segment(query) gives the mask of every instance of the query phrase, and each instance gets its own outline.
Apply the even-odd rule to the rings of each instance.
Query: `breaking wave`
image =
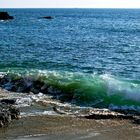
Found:
[[[132,108],[138,110],[140,110],[140,81],[136,80],[126,79],[107,74],[92,74],[80,73],[76,72],[74,73],[70,72],[48,71],[29,71],[25,73],[15,72],[5,73],[1,73],[0,84],[1,87],[6,89],[10,91],[21,92],[33,92],[34,94],[38,94],[40,93],[52,95],[55,98],[60,100],[64,102],[69,102],[77,105],[84,106],[88,106],[102,108],[114,108],[114,109],[119,107],[123,109],[128,108],[126,107]]]

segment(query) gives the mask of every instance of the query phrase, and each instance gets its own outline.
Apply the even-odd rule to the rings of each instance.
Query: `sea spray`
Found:
[[[77,105],[84,106],[89,106],[101,108],[108,108],[112,106],[122,107],[123,106],[132,107],[136,108],[140,107],[140,85],[139,81],[132,80],[113,76],[114,75],[104,74],[100,75],[96,74],[91,74],[74,72],[76,73],[71,72],[49,71],[28,71],[28,73],[21,73],[17,72],[13,73],[9,73],[2,76],[0,82],[1,87],[5,88],[11,91],[24,92],[32,92],[36,94],[41,93],[52,95],[55,98],[60,100],[64,102],[69,102]],[[6,87],[8,86],[9,88]]]

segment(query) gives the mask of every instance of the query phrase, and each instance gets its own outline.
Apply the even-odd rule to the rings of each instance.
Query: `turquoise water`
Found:
[[[13,73],[17,74],[21,73],[27,76],[32,75],[36,77],[41,74],[41,78],[58,94],[56,91],[60,91],[61,93],[66,94],[71,98],[71,102],[86,105],[107,107],[111,105],[128,106],[140,106],[140,64],[139,66],[140,58],[140,26],[139,22],[140,16],[140,10],[128,9],[60,9],[5,9],[3,10],[10,12],[8,13],[16,18],[10,21],[0,21],[0,72]],[[52,16],[55,18],[51,20],[42,19],[43,16]]]
[[[121,107],[125,109],[140,110],[140,81],[136,80],[132,80],[124,78],[120,78],[107,74],[101,74],[101,75],[94,73],[94,74],[75,72],[71,72],[45,71],[30,71],[22,73],[20,72],[16,73],[9,73],[0,80],[0,85],[4,88],[11,91],[24,92],[33,92],[37,90],[38,90],[38,93],[43,93],[46,95],[51,95],[55,98],[60,100],[60,101],[73,103],[74,104],[82,106],[89,106],[101,108],[112,108]],[[7,79],[5,80],[3,82],[3,79]],[[28,88],[23,88],[26,87]],[[26,90],[21,90],[24,89]]]

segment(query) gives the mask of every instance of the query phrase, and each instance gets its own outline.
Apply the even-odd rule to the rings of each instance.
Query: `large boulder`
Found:
[[[7,12],[0,12],[0,20],[9,20],[14,19],[12,15],[11,17]]]

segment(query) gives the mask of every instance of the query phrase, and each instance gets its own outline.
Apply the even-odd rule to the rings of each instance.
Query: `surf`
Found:
[[[45,71],[47,70],[42,71],[41,70],[31,71],[33,70],[22,73],[24,72],[15,72],[1,73],[0,84],[1,87],[7,90],[17,92],[32,92],[36,94],[42,93],[47,95],[51,95],[55,98],[63,102],[70,102],[70,103],[82,106],[87,106],[99,108],[132,108],[138,110],[140,109],[140,81],[123,78],[122,78],[108,74],[96,74],[94,73],[90,74],[78,72],[56,71]]]

